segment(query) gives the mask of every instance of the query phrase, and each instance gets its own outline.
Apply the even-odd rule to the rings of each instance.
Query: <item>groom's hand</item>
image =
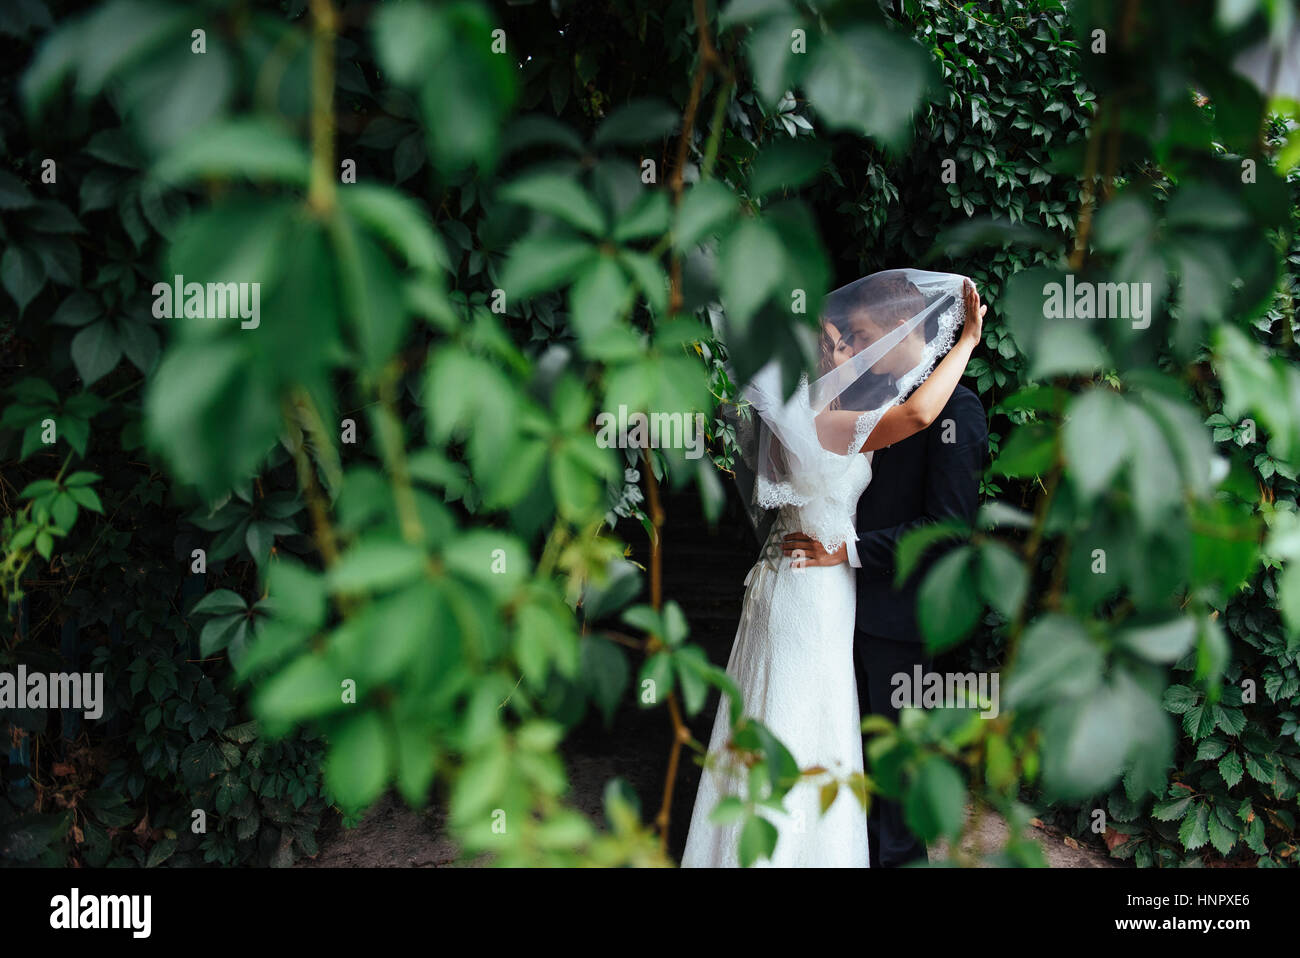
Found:
[[[833,566],[847,561],[847,551],[844,545],[833,552],[828,552],[821,542],[801,532],[797,532],[783,536],[782,547],[784,555],[794,558],[796,567],[819,566]]]

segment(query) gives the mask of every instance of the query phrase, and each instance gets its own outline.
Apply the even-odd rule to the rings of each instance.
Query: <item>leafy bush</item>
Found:
[[[668,5],[296,4],[281,8],[109,0],[55,25],[35,2],[5,23],[22,55],[22,117],[3,118],[10,169],[0,172],[1,278],[19,317],[3,334],[27,367],[7,384],[0,453],[13,460],[0,570],[20,637],[0,662],[77,663],[52,620],[88,635],[113,694],[108,722],[60,747],[41,716],[10,716],[61,759],[41,769],[34,749],[10,757],[0,818],[7,854],[29,861],[285,863],[312,850],[325,794],[353,816],[393,785],[415,806],[440,782],[463,847],[507,863],[663,864],[680,751],[702,751],[683,721],[730,681],[690,639],[690,624],[662,587],[662,484],[695,483],[705,517],[717,517],[735,452],[735,383],[778,354],[790,385],[807,364],[820,298],[838,277],[923,259],[974,275],[994,307],[973,373],[993,417],[994,460],[977,529],[930,528],[903,547],[904,567],[941,536],[961,537],[923,584],[930,648],[1005,668],[1003,715],[985,722],[968,709],[908,714],[900,729],[868,721],[873,776],[840,783],[865,802],[877,793],[900,797],[922,838],[960,837],[968,798],[1021,824],[1042,801],[1091,828],[1102,806],[1117,854],[1161,865],[1214,850],[1284,865],[1294,854],[1296,660],[1300,598],[1293,500],[1300,385],[1294,357],[1294,234],[1296,134],[1258,135],[1273,104],[1231,69],[1235,54],[1265,36],[1280,4],[1149,3],[1138,17],[1105,0],[980,5],[908,0],[897,10],[785,2]],[[637,704],[664,709],[675,731],[665,800],[648,822],[626,787],[610,784],[603,831],[570,806],[557,744],[590,707],[612,715],[636,678]],[[735,709],[732,744],[751,764],[750,792],[719,812],[745,821],[747,862],[772,850],[760,809],[780,801],[801,773],[779,739]],[[592,420],[617,408],[709,414],[712,457],[602,448]],[[1066,277],[1151,283],[1150,326],[1044,320],[1043,285]],[[260,315],[209,317],[203,307],[158,315],[159,291],[174,279],[259,284]],[[625,561],[625,540],[648,534],[653,548],[645,571]],[[1002,860],[1036,864],[1038,847],[1013,837]],[[195,807],[217,819],[203,839],[189,829]],[[32,773],[34,800],[11,787]]]

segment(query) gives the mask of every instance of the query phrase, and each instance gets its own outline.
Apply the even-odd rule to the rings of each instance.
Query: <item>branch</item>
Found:
[[[333,107],[334,85],[334,43],[337,26],[337,17],[329,0],[310,0],[313,28],[312,73],[312,113],[311,117],[312,159],[308,203],[312,210],[324,214],[332,210],[335,202],[336,188],[334,176],[334,122]]]

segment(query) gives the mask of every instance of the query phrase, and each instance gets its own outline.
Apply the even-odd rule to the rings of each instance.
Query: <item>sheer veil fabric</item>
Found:
[[[824,502],[825,508],[808,510],[837,485],[832,475],[846,468],[842,458],[856,454],[885,413],[920,384],[952,345],[965,320],[964,276],[905,268],[873,273],[828,294],[822,313],[824,341],[831,328],[842,344],[838,357],[828,357],[814,383],[803,376],[793,397],[782,397],[780,369],[775,360],[761,368],[741,392],[753,410],[754,420],[739,431],[742,455],[753,475],[753,489],[742,488],[756,528],[762,525],[762,513],[786,505],[805,507],[811,527],[803,529],[833,551],[848,542],[853,566],[857,566],[853,529],[844,524],[842,502]]]

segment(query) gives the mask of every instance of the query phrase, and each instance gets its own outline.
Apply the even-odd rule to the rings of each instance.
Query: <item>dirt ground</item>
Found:
[[[323,838],[317,859],[302,862],[299,867],[472,867],[478,863],[459,860],[458,848],[445,832],[442,810],[435,807],[421,812],[411,811],[397,795],[388,793],[354,829],[339,829]],[[625,762],[605,756],[576,756],[569,761],[574,805],[595,820],[600,820],[604,782],[619,774],[636,786],[657,778],[657,774],[630,774]],[[1030,836],[1042,846],[1050,868],[1107,868],[1121,865],[1102,852],[1062,836],[1049,829],[1033,827]],[[1001,818],[988,812],[964,848],[977,844],[984,849],[997,849],[1005,840],[1009,828]],[[679,856],[684,822],[688,821],[692,802],[689,797],[680,804],[675,804],[674,853]],[[946,850],[941,845],[930,852],[932,862],[943,858]],[[650,797],[642,787],[637,789],[645,803]]]

